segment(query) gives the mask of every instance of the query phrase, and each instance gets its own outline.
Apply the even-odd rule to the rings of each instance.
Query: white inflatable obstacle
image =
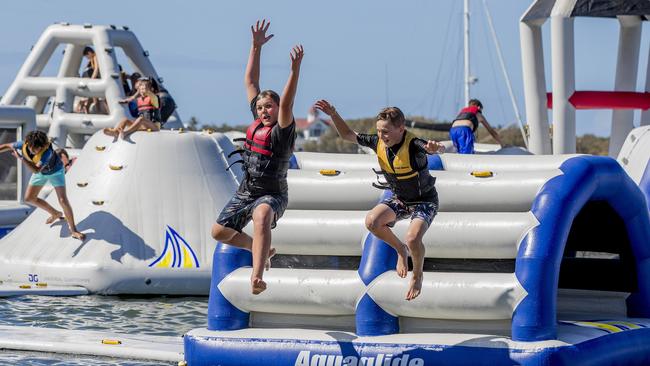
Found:
[[[284,268],[273,268],[264,275],[269,288],[257,297],[250,293],[250,253],[221,244],[215,252],[207,329],[196,329],[185,336],[185,359],[192,364],[250,365],[269,362],[278,365],[340,365],[508,364],[575,364],[587,360],[599,360],[611,365],[619,361],[642,364],[650,359],[648,339],[650,285],[647,280],[650,233],[650,220],[641,190],[613,159],[573,155],[561,156],[471,156],[443,155],[435,165],[446,171],[434,171],[442,208],[423,240],[431,266],[427,266],[421,296],[410,302],[404,300],[408,282],[394,274],[396,258],[393,250],[370,234],[362,246],[328,245],[327,240],[353,242],[364,231],[352,229],[363,224],[364,211],[320,210],[316,202],[296,195],[273,235],[279,258],[289,253],[301,259]],[[313,193],[328,205],[339,195],[350,195],[360,206],[373,205],[380,194],[358,196],[357,185],[368,185],[375,177],[352,171],[332,173],[347,156],[339,154],[327,162],[320,156],[298,153],[298,165],[324,169],[291,172],[290,189],[303,180],[329,180],[332,185],[312,183]],[[358,269],[335,269],[344,256],[362,255]],[[375,165],[372,157],[355,157],[359,169],[366,170]],[[331,259],[317,269],[303,263],[323,255]],[[589,253],[608,252],[613,260],[590,258]],[[472,259],[493,265],[493,270],[472,266]],[[499,268],[499,261],[513,260],[510,271]],[[616,358],[607,358],[612,345],[621,351]],[[463,264],[445,268],[446,258],[459,261]],[[395,228],[404,237],[405,221]],[[349,185],[340,185],[348,177]]]
[[[210,228],[218,212],[237,187],[236,176],[225,170],[229,163],[225,157],[233,148],[228,139],[220,134],[163,132],[137,132],[128,141],[116,140],[99,132],[88,141],[75,164],[66,176],[67,193],[74,212],[78,228],[88,236],[84,243],[71,238],[64,220],[51,225],[44,224],[48,214],[37,209],[20,225],[0,241],[0,280],[7,282],[45,282],[51,285],[70,285],[83,286],[91,292],[110,293],[205,294],[209,289],[211,257],[215,244],[210,236]],[[46,200],[55,207],[60,207],[54,194]]]
[[[37,124],[40,129],[47,129],[49,135],[61,146],[67,145],[66,140],[68,136],[72,138],[69,142],[76,147],[82,147],[84,140],[76,135],[89,135],[100,129],[114,126],[125,118],[131,118],[126,106],[117,102],[125,97],[120,78],[119,62],[128,62],[140,75],[153,77],[162,82],[148,57],[148,52],[144,50],[135,35],[125,27],[119,29],[114,26],[92,25],[71,25],[66,22],[49,26],[37,41],[15,79],[0,101],[0,105],[27,105],[37,112]],[[91,114],[73,113],[75,97],[102,98],[107,102],[108,114]],[[100,75],[100,79],[79,78],[79,70],[83,57],[82,53],[85,46],[91,46],[96,53]],[[55,77],[42,76],[43,70],[53,56],[54,51],[61,45],[65,45],[65,52]],[[181,127],[178,115],[174,114],[166,126],[170,127]],[[117,49],[122,50],[128,60],[117,60]]]

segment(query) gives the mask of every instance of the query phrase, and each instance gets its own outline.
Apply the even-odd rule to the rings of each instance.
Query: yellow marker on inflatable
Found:
[[[118,171],[123,169],[123,166],[121,165],[110,165],[109,163],[109,168],[112,170]]]
[[[145,131],[149,132],[152,132],[152,129],[149,128]]]
[[[178,131],[179,135],[181,133],[184,133],[184,128],[179,128]]]
[[[47,287],[47,283],[41,282],[39,282],[35,284],[37,285],[35,286],[40,287]]]
[[[111,339],[104,339],[100,342],[103,344],[110,345],[119,345],[123,343],[119,340]]]
[[[491,177],[494,175],[493,172],[489,171],[474,171],[470,173],[472,174],[471,175],[478,178],[484,178]]]
[[[96,200],[91,202],[94,203],[92,204],[99,206],[103,205],[104,203],[104,201],[102,200]]]
[[[96,151],[103,151],[107,148],[105,147],[107,146],[99,145],[95,147]]]
[[[19,285],[19,288],[24,289],[31,289],[31,285]]]
[[[340,174],[341,173],[339,170],[331,169],[321,169],[320,172],[321,175],[328,176],[336,176]]]
[[[79,187],[86,187],[88,184],[88,182],[78,182],[77,185]]]

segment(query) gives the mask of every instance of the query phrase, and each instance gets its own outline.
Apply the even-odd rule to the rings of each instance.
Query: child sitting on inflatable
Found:
[[[32,131],[27,134],[24,141],[20,141],[0,145],[0,153],[6,151],[12,151],[15,156],[23,161],[32,173],[25,195],[25,201],[48,212],[50,216],[45,223],[49,225],[62,218],[64,214],[73,238],[81,240],[85,240],[85,235],[77,230],[74,220],[73,212],[66,194],[65,183],[65,171],[64,166],[59,156],[54,150],[46,134],[41,131]],[[48,181],[52,184],[63,209],[64,213],[56,210],[44,200],[38,197],[39,192]]]
[[[358,134],[350,128],[329,102],[321,100],[316,103],[316,108],[330,116],[340,137],[348,141],[371,148],[376,152],[381,171],[393,193],[392,197],[384,200],[370,211],[366,217],[366,225],[369,231],[395,249],[398,255],[396,270],[399,277],[405,278],[408,271],[408,255],[409,249],[413,262],[413,273],[405,299],[412,300],[420,294],[422,285],[425,248],[422,242],[422,238],[432,221],[438,210],[438,196],[435,187],[435,178],[429,174],[428,167],[427,154],[435,154],[444,151],[444,146],[436,141],[426,141],[418,138],[405,129],[405,118],[401,110],[396,107],[385,108],[378,113],[376,121],[377,134]],[[405,219],[410,217],[411,221],[406,236],[406,246],[391,230],[397,220]]]
[[[138,117],[134,122],[128,119],[124,119],[114,128],[106,128],[103,130],[105,134],[115,137],[120,136],[125,140],[128,136],[136,131],[159,131],[162,126],[159,109],[159,102],[158,98],[154,92],[152,86],[151,79],[147,78],[139,78],[136,87],[138,92],[125,99],[118,101],[123,104],[127,104],[136,99],[138,112]]]
[[[253,267],[251,277],[252,294],[258,294],[265,290],[267,286],[263,279],[263,269],[268,266],[267,260],[276,252],[271,247],[271,230],[284,212],[288,203],[288,195],[287,172],[296,137],[294,116],[292,110],[296,93],[303,52],[302,46],[295,46],[290,54],[291,62],[291,71],[281,98],[274,91],[268,90],[261,92],[259,85],[261,48],[273,35],[265,36],[270,24],[264,20],[251,27],[253,40],[245,75],[245,83],[248,99],[255,120],[247,129],[242,159],[244,166],[244,177],[236,194],[225,206],[212,228],[212,235],[217,241],[252,251]],[[253,219],[253,238],[241,231]]]
[[[461,110],[452,123],[452,127],[449,132],[450,138],[459,154],[474,154],[474,132],[478,129],[479,123],[483,124],[493,138],[501,145],[503,145],[498,133],[493,129],[482,114],[483,106],[481,102],[477,99],[471,99],[466,107]]]

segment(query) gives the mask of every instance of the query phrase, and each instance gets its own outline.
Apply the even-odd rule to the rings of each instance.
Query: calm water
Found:
[[[206,326],[208,297],[141,297],[99,296],[94,295],[71,297],[24,296],[9,298],[0,298],[0,325],[28,326],[78,330],[106,331],[112,333],[140,334],[166,336],[180,336],[192,329]],[[119,360],[86,356],[75,356],[60,354],[31,353],[12,351],[0,351],[0,365],[160,365],[166,363],[158,361],[150,362],[130,360]]]

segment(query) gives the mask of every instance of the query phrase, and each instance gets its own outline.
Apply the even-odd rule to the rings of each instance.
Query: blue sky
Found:
[[[33,44],[48,25],[57,22],[128,25],[149,52],[151,60],[179,105],[179,112],[184,120],[194,115],[203,123],[248,124],[250,119],[242,80],[250,45],[250,25],[260,18],[271,19],[271,32],[276,36],[265,46],[262,57],[261,88],[281,91],[288,75],[290,47],[299,42],[305,46],[305,54],[294,112],[296,116],[305,116],[310,105],[317,99],[325,98],[334,103],[345,118],[370,117],[387,104],[399,106],[408,114],[447,119],[453,118],[462,101],[462,0],[368,1],[256,1],[158,1],[147,12],[134,9],[140,3],[119,0],[111,2],[24,0],[4,3],[0,18],[0,95],[8,88]],[[576,20],[576,77],[578,90],[613,90],[619,24],[611,19],[583,19]],[[488,30],[481,0],[471,0],[472,14],[472,73],[480,79],[472,90],[472,95],[482,100],[486,108],[485,113],[492,124],[505,125],[516,121]],[[523,90],[519,44],[518,20],[530,3],[525,0],[487,0],[519,106],[523,114]],[[609,134],[611,111],[578,111],[578,133]],[[650,32],[644,24],[637,91],[644,88]],[[544,27],[546,66],[550,67],[548,22]]]

